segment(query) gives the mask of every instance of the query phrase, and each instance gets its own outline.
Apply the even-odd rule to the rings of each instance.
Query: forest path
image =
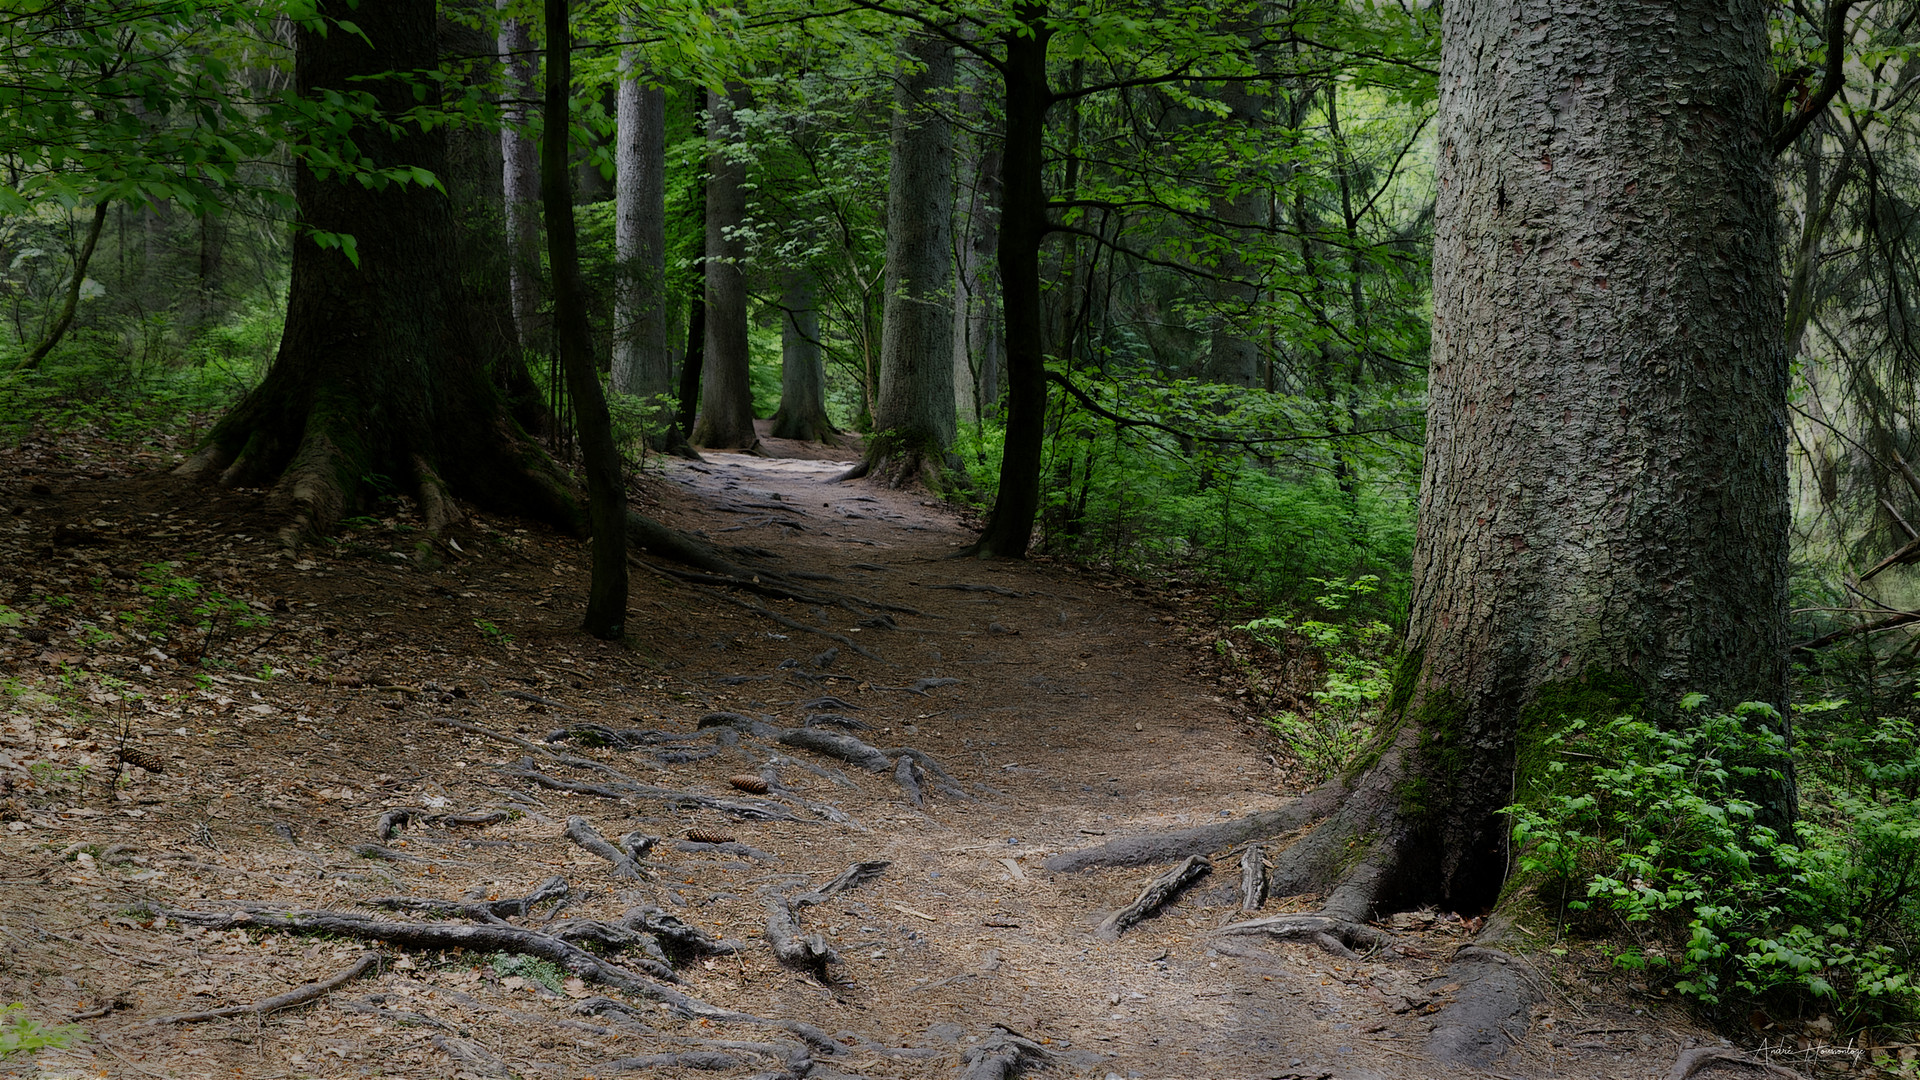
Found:
[[[1440,973],[1465,928],[1432,912],[1401,917],[1402,955],[1340,960],[1315,946],[1211,933],[1240,918],[1236,853],[1215,853],[1215,873],[1115,941],[1095,928],[1162,868],[1048,874],[1041,863],[1055,851],[1267,809],[1284,797],[1264,739],[1230,710],[1196,646],[1204,619],[1126,582],[1049,565],[949,559],[967,537],[952,510],[912,493],[831,480],[846,464],[814,449],[806,459],[719,454],[652,473],[636,489],[648,512],[721,543],[762,548],[761,562],[849,604],[779,601],[635,570],[630,649],[578,634],[587,559],[580,541],[478,517],[438,545],[407,531],[405,514],[360,524],[335,545],[290,556],[271,547],[257,493],[206,493],[154,475],[68,477],[16,460],[20,489],[39,483],[0,554],[14,557],[13,602],[29,615],[0,654],[12,677],[0,772],[8,781],[0,883],[0,1001],[23,1001],[44,1021],[82,1014],[94,1041],[37,1058],[46,1076],[532,1076],[993,1077],[1013,1031],[1043,1049],[1052,1076],[1366,1078],[1664,1075],[1674,1056],[1666,1022],[1560,997],[1495,1074],[1435,1065],[1421,1049],[1435,1012],[1457,988]],[[496,945],[399,949],[317,1005],[200,1023],[154,1025],[154,1017],[256,1002],[343,970],[367,947],[339,920],[317,937],[262,929],[256,910],[553,932],[580,918],[613,924],[647,904],[743,946],[738,954],[679,958],[676,991],[732,1015],[607,1004],[622,995]],[[210,676],[168,656],[196,644],[189,625],[154,638],[152,566],[182,559],[170,572],[272,612],[273,624],[209,642]],[[527,895],[553,874],[569,883],[564,901],[526,914],[375,913],[370,899],[490,901]],[[779,963],[766,940],[770,903],[836,952],[825,980]],[[629,879],[565,835],[574,817],[610,842],[631,830],[659,838]],[[791,902],[857,863],[885,860],[884,872],[818,902]],[[885,750],[880,772],[859,769],[823,731]],[[131,768],[118,788],[100,782],[121,744],[166,771]],[[760,798],[729,784],[743,772],[785,785]],[[414,819],[384,838],[375,823],[399,809]],[[1554,1010],[1580,1039],[1556,1049]],[[633,949],[607,960],[645,968]]]

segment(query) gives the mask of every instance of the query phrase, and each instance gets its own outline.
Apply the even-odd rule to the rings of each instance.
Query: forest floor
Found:
[[[402,516],[352,521],[337,541],[290,554],[276,546],[260,492],[189,488],[166,475],[167,445],[132,453],[33,440],[0,456],[0,597],[21,619],[0,633],[0,995],[43,1022],[78,1022],[87,1040],[0,1065],[0,1072],[62,1076],[275,1077],[940,1076],[1040,1075],[1179,1078],[1668,1077],[1678,1058],[1698,1076],[1755,1074],[1701,1052],[1719,1041],[1653,999],[1623,996],[1617,979],[1566,961],[1531,975],[1541,992],[1489,1072],[1434,1063],[1423,1047],[1457,990],[1446,963],[1470,937],[1458,913],[1410,911],[1382,920],[1396,946],[1362,959],[1218,929],[1241,919],[1313,907],[1309,896],[1241,913],[1236,852],[1215,852],[1215,871],[1117,939],[1096,929],[1163,867],[1047,873],[1050,853],[1272,808],[1298,788],[1210,646],[1219,629],[1207,600],[1061,565],[948,559],[970,536],[955,512],[918,494],[832,480],[850,454],[767,442],[778,458],[722,454],[646,472],[634,487],[641,509],[718,543],[764,548],[759,558],[850,606],[773,599],[635,568],[629,644],[601,643],[576,632],[589,566],[583,543],[521,522],[476,515],[436,542]],[[838,959],[812,972],[781,964],[768,944],[769,915],[819,939]],[[168,1022],[185,1014],[248,1006],[352,970],[325,998],[276,1011]],[[672,946],[680,921],[739,949],[670,948],[673,969],[642,958],[650,928]],[[886,751],[873,772],[798,730],[843,736]],[[633,833],[659,838],[637,858],[581,847],[582,823],[612,845]],[[843,891],[815,893],[858,862],[887,866]],[[602,941],[600,961],[565,939]]]

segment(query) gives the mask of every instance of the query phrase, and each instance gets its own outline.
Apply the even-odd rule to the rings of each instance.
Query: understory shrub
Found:
[[[1630,715],[1593,723],[1574,719],[1545,740],[1544,776],[1510,808],[1519,877],[1564,918],[1567,930],[1613,938],[1615,963],[1710,1007],[1741,1001],[1788,1009],[1827,1009],[1852,1025],[1909,1018],[1920,1012],[1920,994],[1913,982],[1916,883],[1920,885],[1920,801],[1890,786],[1874,794],[1820,789],[1792,838],[1759,823],[1756,804],[1745,796],[1755,782],[1776,779],[1788,760],[1778,715],[1769,705],[1748,703],[1727,714],[1702,714],[1700,696],[1690,695],[1678,725],[1662,727]],[[1910,741],[1900,751],[1908,770],[1918,761]]]

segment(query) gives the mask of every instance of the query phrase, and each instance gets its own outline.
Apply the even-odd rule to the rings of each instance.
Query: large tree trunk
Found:
[[[827,414],[824,399],[824,368],[816,280],[810,268],[798,267],[788,272],[782,303],[782,392],[780,408],[772,419],[770,434],[775,437],[833,444],[835,430]]]
[[[1016,8],[1017,27],[1003,35],[1005,54],[1005,121],[1003,195],[998,251],[1006,341],[1007,421],[998,491],[984,532],[964,553],[984,557],[1024,558],[1039,508],[1039,486],[1047,396],[1043,349],[1043,320],[1039,268],[1040,247],[1048,230],[1043,145],[1045,114],[1054,100],[1046,79],[1046,58],[1051,36],[1043,4],[1023,3]]]
[[[286,323],[278,356],[262,383],[221,420],[179,473],[238,485],[271,484],[270,503],[289,518],[281,537],[292,544],[325,529],[364,497],[369,477],[384,476],[417,492],[430,526],[437,529],[455,517],[452,492],[487,506],[581,527],[580,511],[567,480],[513,422],[488,377],[482,339],[472,329],[485,320],[459,285],[452,217],[445,193],[413,184],[375,191],[351,179],[321,179],[303,165],[295,173],[295,193],[303,224],[312,230],[351,235],[357,239],[357,267],[339,249],[322,249],[304,229],[295,243]],[[435,6],[430,0],[407,0],[350,8],[339,1],[322,4],[323,16],[355,20],[365,35],[297,30],[295,77],[299,93],[371,93],[391,122],[385,131],[368,124],[355,139],[376,167],[418,166],[440,173],[446,166],[445,128],[422,129],[403,118],[419,105],[413,75],[436,65]]]
[[[738,234],[746,216],[745,166],[726,146],[736,138],[733,116],[737,98],[744,98],[744,90],[734,86],[726,93],[708,92],[707,136],[710,147],[706,199],[704,371],[700,413],[690,440],[696,445],[719,448],[751,448],[756,442],[749,375],[748,304],[744,262],[746,249]]]
[[[522,348],[536,348],[541,330],[540,220],[538,146],[523,131],[531,118],[527,102],[533,98],[538,57],[528,28],[517,19],[504,18],[500,25],[497,44],[503,67],[503,95],[501,138],[503,193],[513,319],[518,342]],[[506,11],[509,0],[498,0],[499,9]]]
[[[1656,10],[1600,0],[1561,4],[1552,23],[1537,25],[1516,2],[1449,3],[1444,14],[1430,403],[1407,660],[1397,680],[1380,755],[1333,818],[1291,851],[1284,871],[1295,889],[1318,889],[1345,877],[1337,897],[1356,917],[1378,902],[1432,901],[1465,910],[1491,903],[1503,882],[1507,828],[1497,811],[1536,778],[1541,762],[1526,750],[1565,718],[1602,719],[1628,708],[1676,722],[1675,699],[1696,690],[1723,709],[1751,699],[1785,709],[1787,560],[1786,389],[1766,108],[1769,9],[1758,0],[1686,0]],[[1795,791],[1787,773],[1752,790],[1771,825],[1791,823]]]
[[[938,491],[956,431],[953,373],[951,224],[952,220],[953,143],[944,99],[953,82],[952,46],[941,36],[916,32],[907,42],[897,89],[890,141],[887,241],[879,389],[865,466],[869,474],[895,488],[917,480]]]
[[[618,640],[623,634],[628,598],[626,497],[619,451],[614,440],[609,412],[592,352],[591,331],[579,261],[568,166],[571,37],[568,0],[545,0],[546,38],[551,45],[546,73],[545,113],[552,121],[545,130],[541,151],[542,196],[554,289],[554,330],[579,436],[589,495],[592,536],[592,568],[583,628],[595,637]]]
[[[649,84],[637,50],[626,50],[621,57],[617,112],[615,247],[618,266],[615,282],[612,381],[615,391],[648,398],[671,391],[672,366],[667,343],[666,284],[665,89]]]
[[[1759,0],[1683,0],[1657,9],[1602,0],[1563,1],[1546,24],[1516,0],[1480,0],[1446,5],[1442,54],[1431,386],[1407,658],[1395,679],[1382,737],[1352,772],[1295,804],[1234,827],[1276,833],[1321,820],[1276,860],[1273,892],[1324,893],[1326,913],[1356,921],[1384,906],[1429,903],[1469,912],[1494,904],[1505,877],[1508,824],[1497,812],[1545,776],[1541,738],[1570,719],[1605,720],[1625,711],[1683,724],[1676,699],[1697,690],[1723,710],[1750,699],[1785,708],[1787,559],[1786,388],[1767,114],[1768,7]],[[1785,760],[1749,790],[1770,825],[1791,823],[1795,795]],[[1134,860],[1214,848],[1218,829],[1131,848]],[[1118,846],[1049,860],[1055,870],[1121,860]]]

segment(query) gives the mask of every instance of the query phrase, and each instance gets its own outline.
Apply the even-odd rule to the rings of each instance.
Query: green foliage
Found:
[[[49,1048],[63,1048],[87,1039],[85,1031],[77,1025],[44,1025],[27,1016],[21,1004],[13,1003],[0,1007],[0,1060]]]
[[[1381,704],[1391,688],[1395,636],[1386,624],[1376,619],[1348,619],[1342,617],[1378,590],[1379,578],[1373,574],[1350,580],[1312,578],[1321,591],[1312,602],[1326,618],[1291,619],[1280,616],[1262,617],[1236,627],[1276,650],[1287,650],[1295,638],[1317,656],[1322,672],[1322,685],[1309,693],[1318,707],[1308,716],[1289,711],[1267,719],[1266,726],[1285,743],[1313,780],[1323,779],[1344,769],[1374,738]]]
[[[1912,897],[1919,882],[1920,803],[1906,796],[1871,799],[1839,795],[1825,821],[1804,821],[1797,842],[1757,823],[1757,805],[1742,795],[1748,784],[1776,774],[1787,762],[1776,715],[1769,706],[1749,703],[1729,714],[1699,715],[1696,694],[1685,701],[1684,726],[1666,730],[1629,716],[1606,721],[1573,720],[1545,741],[1553,759],[1527,801],[1510,807],[1518,870],[1580,930],[1617,934],[1632,943],[1616,952],[1615,963],[1663,980],[1678,992],[1710,1006],[1732,999],[1831,1008],[1853,1022],[1901,1018],[1920,1010],[1920,994],[1911,980],[1913,935],[1920,922]]]
[[[222,639],[235,633],[261,628],[269,624],[270,616],[255,610],[243,601],[207,587],[195,579],[180,574],[178,561],[147,564],[140,571],[140,591],[147,599],[147,606],[141,617],[149,636],[160,642],[176,642],[182,629],[191,629],[199,635],[198,646],[192,657],[193,662],[204,660]]]
[[[474,620],[473,624],[489,645],[503,646],[513,640],[513,636],[489,620]]]
[[[503,976],[516,976],[538,983],[554,993],[561,993],[569,976],[566,970],[549,961],[521,954],[502,952],[494,955],[490,965],[495,972]]]

